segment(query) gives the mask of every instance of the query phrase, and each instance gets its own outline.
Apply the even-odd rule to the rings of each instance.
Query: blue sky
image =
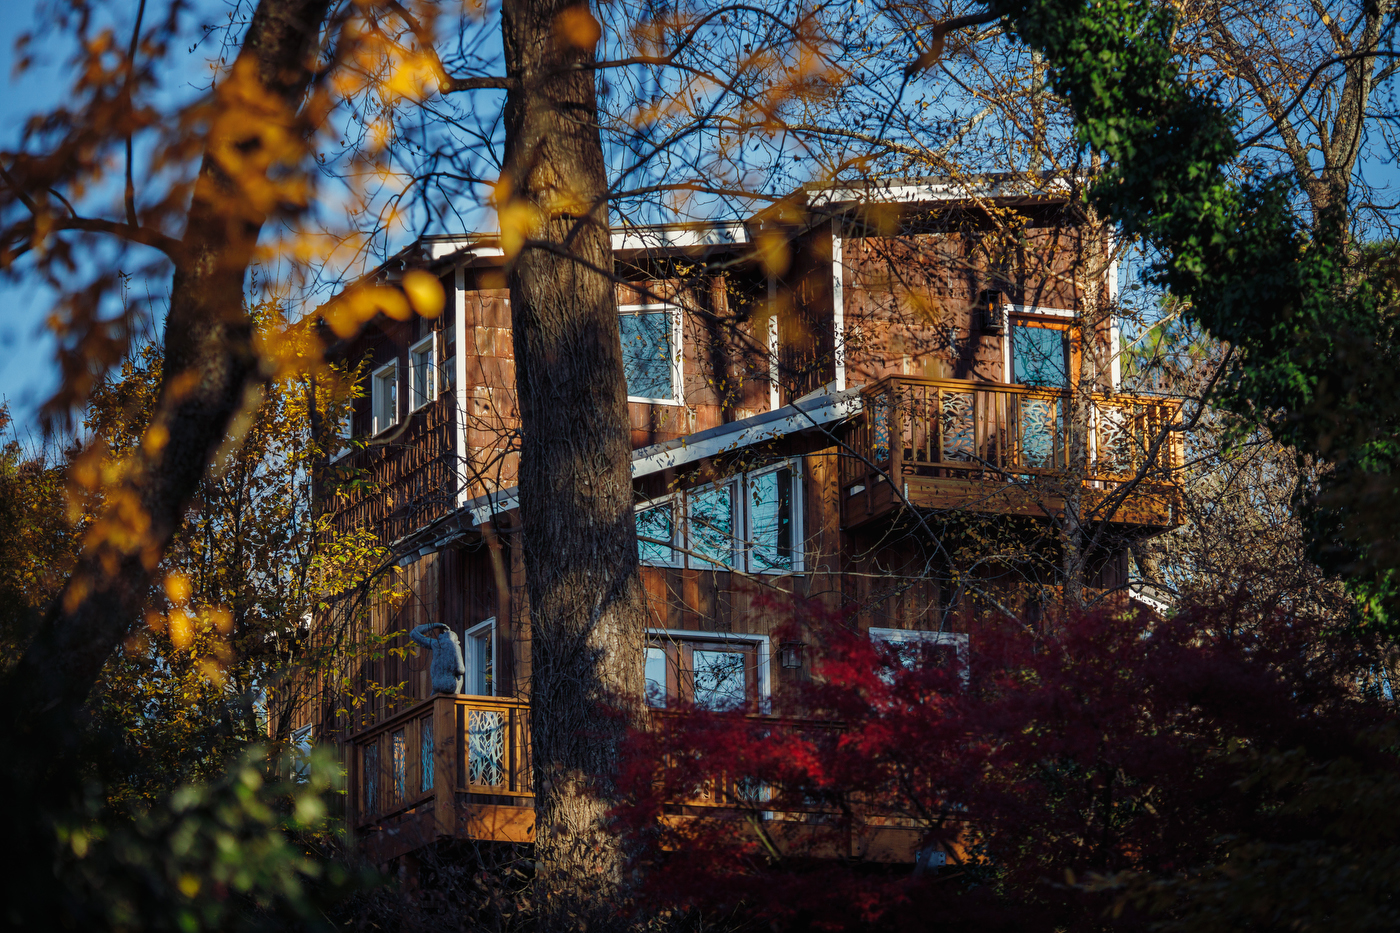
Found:
[[[35,424],[37,408],[55,387],[56,375],[53,341],[43,327],[49,297],[37,288],[0,282],[0,389],[0,399],[7,401],[16,420],[23,426]],[[5,16],[0,24],[0,80],[7,84],[0,96],[0,148],[13,148],[19,140],[26,117],[51,107],[63,98],[69,81],[63,65],[62,50],[54,49],[47,62],[17,81],[13,77],[13,44],[19,35],[32,27],[35,9],[43,0],[5,0]],[[1376,200],[1390,200],[1400,185],[1400,172],[1394,164],[1373,159],[1362,168],[1369,180],[1389,188]],[[178,75],[188,67],[191,78],[203,70],[208,48],[200,48],[189,54],[187,62],[175,62],[173,71]],[[228,12],[224,0],[196,0],[196,5],[221,17]],[[133,283],[134,289],[159,295],[168,287],[168,281]]]
[[[34,290],[0,283],[0,390],[0,398],[7,399],[19,424],[30,423],[38,406],[56,386],[56,375],[53,360],[53,342],[44,332],[43,321],[47,306],[45,296]],[[32,25],[36,0],[6,0],[6,14],[0,22],[0,78],[5,84],[0,100],[0,147],[12,148],[18,141],[25,118],[61,100],[64,91],[61,68],[53,66],[28,73],[23,81],[12,80],[15,39]]]

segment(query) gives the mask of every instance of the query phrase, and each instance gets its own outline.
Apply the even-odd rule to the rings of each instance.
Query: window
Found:
[[[1015,320],[1012,325],[1011,346],[1011,382],[1051,389],[1068,390],[1070,383],[1070,349],[1069,332],[1064,326],[1026,320]]]
[[[693,704],[696,709],[714,711],[764,711],[767,705],[769,648],[767,636],[739,636],[727,634],[670,631],[651,629],[646,658],[646,699],[649,707],[662,708]]]
[[[438,389],[435,333],[430,335],[412,346],[409,351],[409,382],[410,410],[415,411],[436,399]]]
[[[353,436],[353,404],[347,402],[344,412],[337,422],[336,443],[331,456],[332,461],[337,460],[350,452],[351,448],[349,443]]]
[[[643,305],[621,307],[619,320],[624,364],[629,400],[667,404],[681,404],[682,363],[681,358],[681,320],[679,309],[664,305]]]
[[[495,619],[491,618],[469,629],[466,633],[464,648],[465,675],[464,692],[471,695],[496,696],[495,670]]]
[[[665,649],[658,647],[647,647],[645,670],[646,688],[645,692],[647,704],[654,708],[665,708],[667,704],[667,687],[668,683],[667,670],[668,657]]]
[[[751,572],[789,572],[795,569],[796,516],[794,510],[794,472],[788,464],[748,476],[746,484],[745,501],[748,519],[747,533],[748,565]]]
[[[309,779],[309,760],[313,747],[314,731],[312,725],[308,724],[292,731],[289,740],[291,749],[293,778],[299,782],[304,782]]]
[[[960,679],[965,687],[969,676],[969,644],[968,635],[964,633],[938,632],[880,628],[870,628],[869,635],[876,645],[886,649],[891,660],[906,669],[912,669],[917,665],[930,662],[942,665],[954,665],[958,669]],[[882,675],[887,681],[892,680],[893,670],[888,667]]]
[[[704,567],[733,567],[735,554],[734,489],[735,483],[731,481],[718,486],[689,492],[686,497],[688,505],[687,514],[688,543],[692,565]]]
[[[638,538],[639,558],[644,564],[660,566],[678,566],[680,556],[675,550],[679,528],[676,516],[678,497],[669,497],[664,500],[641,507],[636,511],[636,526]]]
[[[653,566],[688,566],[701,569],[735,568],[754,573],[798,573],[803,571],[800,470],[797,461],[789,461],[734,477],[717,484],[708,484],[640,505],[636,511],[640,562]]]
[[[377,434],[397,424],[399,417],[398,394],[398,362],[396,360],[376,370],[372,378],[372,434]]]

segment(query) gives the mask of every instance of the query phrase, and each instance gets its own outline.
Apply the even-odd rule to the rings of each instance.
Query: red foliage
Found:
[[[617,817],[637,837],[636,856],[650,896],[671,905],[727,909],[740,904],[777,928],[914,928],[1043,929],[1134,929],[1146,921],[1075,881],[1120,872],[1183,873],[1218,862],[1235,839],[1280,840],[1312,831],[1303,818],[1277,818],[1284,787],[1250,778],[1267,751],[1291,751],[1320,762],[1350,759],[1393,775],[1397,760],[1367,739],[1392,719],[1391,708],[1356,687],[1365,661],[1355,639],[1294,618],[1250,626],[1219,613],[1188,612],[1166,622],[1149,615],[1109,611],[1076,615],[1038,634],[1009,619],[974,634],[967,670],[934,653],[902,662],[838,619],[804,605],[793,626],[818,637],[824,660],[792,708],[805,710],[804,718],[694,712],[658,714],[652,729],[633,738],[623,786],[632,797]],[[851,842],[890,816],[915,829],[924,852],[946,852],[948,866],[929,870],[853,857]]]

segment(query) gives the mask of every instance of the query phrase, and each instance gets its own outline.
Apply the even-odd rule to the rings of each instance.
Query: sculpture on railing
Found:
[[[409,635],[415,643],[432,650],[432,658],[430,672],[433,693],[462,694],[465,667],[461,645],[455,633],[443,623],[429,623],[415,627]],[[439,629],[436,635],[426,634]]]

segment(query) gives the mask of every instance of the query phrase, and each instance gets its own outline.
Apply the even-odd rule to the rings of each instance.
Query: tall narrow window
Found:
[[[658,647],[648,647],[645,664],[645,696],[647,704],[654,708],[666,708],[668,699],[668,658],[665,649]]]
[[[410,409],[415,411],[436,399],[438,386],[436,358],[435,334],[430,335],[412,346],[409,352],[409,377]]]
[[[660,305],[622,307],[619,318],[624,366],[629,400],[679,405],[681,387],[680,318],[678,309]]]
[[[351,403],[347,403],[343,415],[338,419],[335,446],[331,456],[331,460],[336,460],[350,452],[350,441],[353,437],[353,407]]]
[[[397,424],[399,419],[398,391],[398,362],[396,360],[376,370],[373,375],[372,386],[372,410],[373,420],[372,433],[377,434]]]
[[[745,504],[748,511],[749,569],[754,572],[786,572],[800,569],[795,546],[797,535],[793,469],[784,466],[749,476]]]
[[[692,561],[700,566],[717,566],[732,567],[734,563],[734,483],[730,482],[719,486],[691,492],[688,496],[688,519],[689,545]]]
[[[464,691],[468,694],[484,696],[496,696],[495,659],[495,619],[491,618],[469,629],[466,634],[466,642],[464,646],[466,673]]]

